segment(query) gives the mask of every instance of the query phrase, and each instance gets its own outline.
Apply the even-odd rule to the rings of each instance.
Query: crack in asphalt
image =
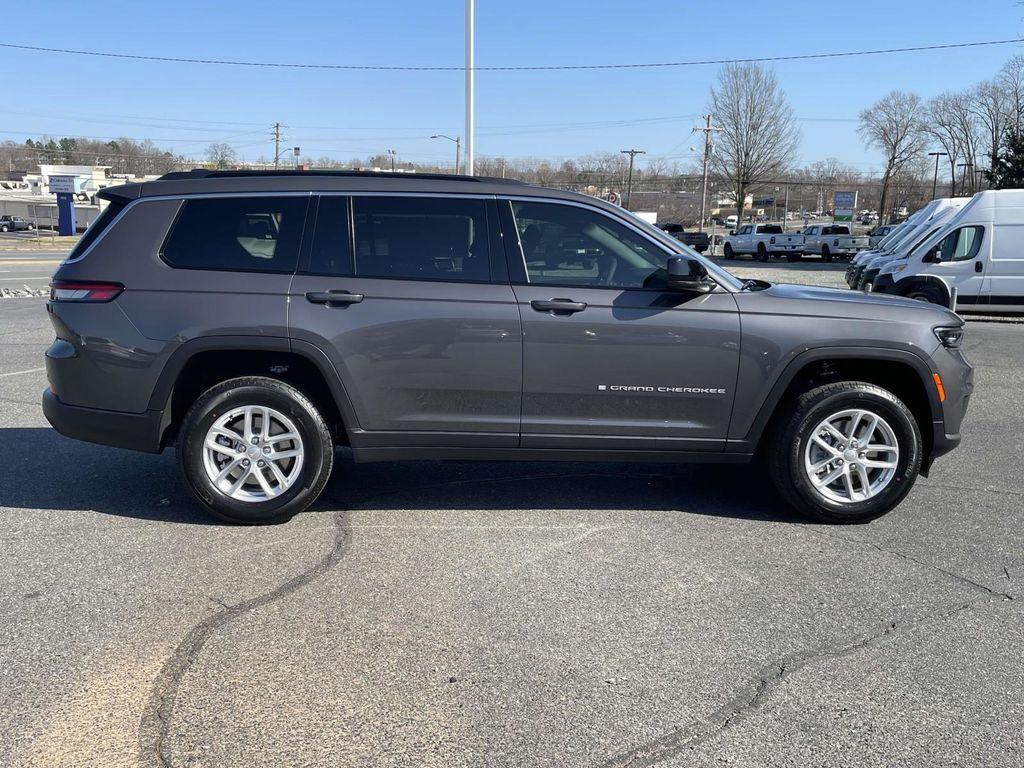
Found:
[[[273,589],[250,599],[231,605],[215,598],[210,599],[222,607],[193,627],[180,642],[172,655],[164,664],[155,682],[141,718],[139,730],[139,747],[141,762],[144,766],[167,768],[171,763],[166,747],[179,686],[182,680],[209,639],[220,629],[239,617],[268,604],[289,596],[333,568],[348,551],[351,535],[346,511],[339,511],[335,516],[333,545],[318,561],[304,571],[288,579]]]
[[[599,764],[599,768],[646,768],[679,755],[708,741],[732,725],[759,709],[775,688],[788,676],[815,662],[842,657],[884,643],[898,633],[915,628],[929,621],[951,618],[977,605],[994,603],[999,597],[993,595],[971,601],[963,602],[939,611],[931,612],[912,619],[891,621],[869,634],[855,635],[835,643],[828,643],[810,650],[793,653],[763,666],[752,681],[721,707],[702,720],[677,729],[663,736],[615,756]]]

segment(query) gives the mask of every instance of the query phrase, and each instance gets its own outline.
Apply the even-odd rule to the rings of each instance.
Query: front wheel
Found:
[[[34,230],[34,225],[30,223],[30,224],[27,225],[27,230],[30,231]]]
[[[284,522],[313,503],[326,485],[333,465],[333,440],[326,422],[313,403],[299,390],[279,380],[263,377],[241,377],[219,383],[202,394],[191,407],[180,430],[177,454],[185,484],[197,500],[211,513],[230,522],[246,524],[263,524]]]
[[[6,233],[10,230],[9,229],[8,225],[0,225],[0,232],[5,233]]]
[[[757,247],[756,256],[757,261],[764,262],[768,262],[769,258],[766,246],[762,243],[759,243]]]
[[[873,384],[862,382],[838,382],[813,389],[801,395],[793,409],[777,423],[768,448],[768,461],[773,481],[780,493],[793,507],[814,520],[830,523],[865,522],[886,514],[901,502],[910,491],[919,473],[922,460],[922,437],[916,421],[906,405],[890,392]]]
[[[948,306],[949,302],[943,291],[937,286],[930,284],[925,284],[906,292],[905,297],[942,306]]]
[[[724,247],[724,255],[725,259],[730,260],[734,259],[734,252],[730,243],[726,243]]]

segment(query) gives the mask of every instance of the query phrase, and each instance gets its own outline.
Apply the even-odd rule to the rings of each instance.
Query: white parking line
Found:
[[[45,371],[45,368],[35,368],[14,372],[4,373],[0,374],[0,378],[8,377],[13,376],[30,373],[40,372]]]

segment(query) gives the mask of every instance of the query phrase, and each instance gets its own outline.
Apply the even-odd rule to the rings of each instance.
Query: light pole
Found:
[[[299,160],[301,148],[297,146],[292,148],[292,151],[294,159],[294,164],[297,171],[298,168]]]
[[[973,167],[972,163],[966,162],[968,163],[961,163],[957,164],[957,168],[963,168],[964,170],[962,174],[961,183],[961,195],[962,197],[966,190],[966,183],[968,174],[967,169]]]
[[[945,156],[948,157],[948,152],[929,152],[928,156],[935,156],[935,169],[933,179],[932,199],[934,200],[936,196],[938,167],[939,163],[939,157]]]
[[[646,152],[642,150],[632,149],[619,151],[622,154],[628,154],[630,158],[629,163],[627,186],[627,191],[624,208],[630,211],[632,184],[632,180],[635,156],[639,154],[645,154]]]
[[[390,148],[386,150],[388,155],[390,156],[391,166],[391,172],[395,172],[396,154],[396,150]]]
[[[465,15],[465,53],[466,57],[465,88],[466,92],[465,99],[465,132],[466,136],[465,159],[465,173],[470,176],[474,174],[474,0],[466,0]]]
[[[441,138],[449,140],[454,142],[456,146],[455,163],[455,174],[459,175],[460,152],[461,140],[461,136],[454,137],[442,134],[433,134],[430,138],[434,139]]]

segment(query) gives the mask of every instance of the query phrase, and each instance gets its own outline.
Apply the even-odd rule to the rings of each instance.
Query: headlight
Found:
[[[960,348],[964,333],[963,326],[955,327],[937,327],[933,329],[936,336],[943,346],[949,348]]]
[[[903,264],[905,265],[897,265],[892,267],[891,270],[892,273],[897,273],[902,271],[905,270],[907,265]]]

